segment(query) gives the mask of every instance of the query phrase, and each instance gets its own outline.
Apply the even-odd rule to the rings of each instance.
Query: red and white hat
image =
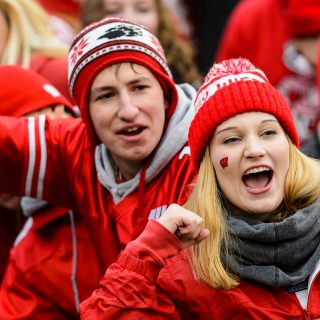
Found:
[[[284,0],[284,14],[287,19],[292,35],[297,37],[316,36],[320,35],[320,0]]]
[[[93,81],[99,72],[111,65],[123,62],[130,62],[139,64],[147,68],[152,71],[162,87],[165,96],[169,102],[169,107],[166,111],[166,119],[170,118],[177,104],[177,90],[174,83],[161,45],[158,40],[153,34],[143,27],[120,18],[112,17],[107,17],[100,21],[90,24],[77,35],[70,47],[68,61],[68,71],[69,85],[71,93],[80,109],[81,117],[86,125],[90,140],[95,144],[100,142],[94,130],[88,111],[88,101],[90,89]]]
[[[1,86],[0,95],[0,115],[17,116],[19,117],[29,113],[37,111],[41,109],[59,104],[63,105],[74,114],[74,109],[71,103],[46,79],[32,70],[23,69],[23,68],[17,65],[2,65],[0,68],[0,88]]]
[[[191,151],[191,158],[196,169],[199,168],[205,150],[216,128],[223,122],[232,117],[242,113],[254,111],[270,113],[276,117],[295,145],[299,146],[299,138],[295,127],[293,118],[290,107],[284,97],[271,85],[263,72],[255,67],[249,60],[240,58],[234,59],[226,60],[218,64],[213,65],[206,77],[204,83],[198,91],[194,101],[194,105],[196,114],[190,126],[189,133],[189,143]]]

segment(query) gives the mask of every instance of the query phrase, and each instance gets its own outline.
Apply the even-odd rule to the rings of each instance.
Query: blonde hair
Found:
[[[190,210],[198,213],[202,218],[204,222],[204,226],[210,230],[210,234],[209,238],[198,245],[191,248],[192,268],[197,279],[204,281],[216,288],[229,289],[235,287],[239,282],[238,277],[228,270],[222,259],[222,251],[226,262],[233,246],[233,241],[228,230],[224,216],[223,211],[227,209],[222,195],[218,186],[213,166],[210,157],[209,147],[207,147],[205,154],[200,166],[198,179],[194,189],[185,206]],[[289,167],[286,179],[284,201],[277,220],[283,219],[297,211],[297,210],[309,205],[319,197],[320,193],[320,162],[301,153],[288,137],[289,144],[290,160]]]
[[[1,64],[18,64],[26,68],[30,67],[30,59],[33,54],[39,54],[51,57],[59,57],[67,55],[67,46],[60,41],[49,28],[49,23],[50,17],[41,7],[38,3],[33,0],[0,0],[0,10],[3,12],[8,24],[8,28],[9,32],[6,46],[1,57]]]

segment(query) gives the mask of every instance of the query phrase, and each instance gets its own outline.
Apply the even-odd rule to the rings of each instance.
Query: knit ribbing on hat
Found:
[[[191,124],[189,132],[189,143],[191,151],[191,155],[195,168],[199,168],[205,149],[209,142],[216,128],[223,122],[232,117],[245,112],[265,112],[274,115],[292,140],[294,144],[299,145],[299,140],[297,132],[295,128],[291,111],[284,97],[266,80],[255,71],[260,70],[253,67],[254,74],[251,74],[246,70],[242,73],[231,68],[235,74],[229,74],[223,71],[220,77],[216,69],[209,72],[204,85],[199,90],[194,105],[197,113]],[[221,67],[220,63],[217,67]]]
[[[69,53],[69,57],[68,74],[71,92],[73,93],[73,87],[79,73],[85,67],[92,61],[100,57],[113,52],[130,51],[134,54],[140,52],[150,57],[156,61],[171,78],[172,76],[165,58],[163,49],[158,40],[152,33],[142,27],[128,21],[118,18],[106,18],[98,22],[91,24],[80,32],[71,45]]]

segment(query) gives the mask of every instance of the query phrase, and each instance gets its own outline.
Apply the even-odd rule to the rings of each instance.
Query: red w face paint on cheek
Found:
[[[224,157],[220,160],[220,164],[223,169],[226,169],[224,168],[228,167],[228,157]]]

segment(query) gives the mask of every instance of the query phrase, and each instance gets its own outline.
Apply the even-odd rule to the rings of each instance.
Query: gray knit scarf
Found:
[[[246,218],[229,215],[227,221],[231,232],[235,237],[236,246],[233,253],[227,263],[229,268],[236,274],[243,278],[255,281],[272,286],[281,287],[290,286],[303,281],[313,272],[316,265],[320,258],[320,201],[318,198],[313,204],[298,211],[293,215],[280,222],[265,223],[251,218]]]

